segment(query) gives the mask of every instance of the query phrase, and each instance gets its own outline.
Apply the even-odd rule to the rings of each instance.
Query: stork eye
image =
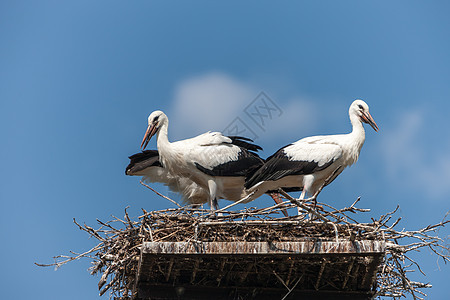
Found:
[[[364,107],[360,104],[358,104],[359,109],[364,110]]]
[[[153,122],[157,122],[159,118],[159,116],[155,116],[157,117],[154,117]]]

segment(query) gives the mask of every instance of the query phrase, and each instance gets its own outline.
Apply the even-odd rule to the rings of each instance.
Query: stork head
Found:
[[[167,116],[161,111],[158,110],[151,113],[148,118],[148,127],[145,134],[141,144],[141,148],[144,150],[146,147],[152,136],[154,136],[159,130],[162,126],[163,124],[167,124],[168,120]]]
[[[353,102],[350,107],[349,112],[350,116],[354,115],[354,116],[358,117],[360,121],[368,124],[376,131],[380,130],[379,129],[376,123],[369,112],[369,106],[363,101],[358,99]]]

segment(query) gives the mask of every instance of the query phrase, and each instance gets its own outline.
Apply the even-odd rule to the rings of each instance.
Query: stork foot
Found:
[[[198,210],[201,209],[201,204],[189,204],[191,205],[187,205],[187,207],[194,210]]]
[[[324,209],[322,205],[318,205],[315,203],[301,203],[305,206],[312,210],[316,211],[324,211]],[[305,213],[306,212],[299,207],[298,208],[298,213],[299,215],[303,213]],[[310,219],[312,220],[313,215],[310,213],[308,213]]]
[[[217,220],[218,218],[218,216],[214,213],[212,213],[208,215],[207,218],[213,220]]]
[[[214,211],[210,211],[212,212],[206,217],[213,220],[219,219],[217,218],[223,216],[223,213],[222,212],[216,213]]]

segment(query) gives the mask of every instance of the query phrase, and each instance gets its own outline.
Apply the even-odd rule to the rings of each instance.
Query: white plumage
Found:
[[[178,176],[169,172],[169,171],[162,166],[159,160],[159,154],[157,150],[146,150],[140,153],[137,153],[129,157],[130,161],[129,165],[126,168],[125,174],[131,176],[142,176],[143,181],[149,183],[154,183],[156,182],[161,183],[168,187],[172,191],[178,193],[182,196],[182,202],[189,204],[202,204],[207,202],[209,198],[209,195],[207,190],[203,188],[187,177]]]
[[[349,115],[352,126],[352,132],[347,134],[316,136],[305,138],[279,149],[276,153],[267,159],[265,163],[250,179],[246,181],[246,186],[249,190],[255,192],[253,197],[257,197],[269,190],[276,190],[279,188],[286,188],[302,190],[300,199],[304,199],[306,193],[313,195],[325,182],[325,180],[335,172],[334,176],[328,183],[332,182],[346,167],[355,163],[358,159],[359,154],[365,140],[365,133],[362,122],[370,124],[376,132],[379,128],[370,114],[368,105],[363,100],[355,100],[351,105],[349,109]]]
[[[262,148],[253,144],[251,140],[240,137],[227,137],[218,132],[208,132],[193,138],[171,143],[168,139],[168,117],[161,111],[154,111],[148,118],[148,128],[144,136],[141,146],[144,150],[153,135],[157,134],[157,144],[160,163],[168,173],[179,178],[186,178],[196,184],[196,188],[203,189],[208,195],[206,201],[210,203],[212,209],[217,209],[217,199],[227,199],[233,201],[237,201],[247,196],[244,186],[245,179],[263,164],[263,160],[254,152]]]

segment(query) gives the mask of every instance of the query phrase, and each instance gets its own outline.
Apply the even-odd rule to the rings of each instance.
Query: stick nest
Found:
[[[85,224],[81,225],[74,220],[76,226],[100,242],[94,247],[83,253],[74,253],[54,257],[55,262],[51,264],[36,264],[40,266],[61,266],[68,262],[82,258],[92,259],[91,275],[102,274],[98,284],[101,296],[109,291],[111,297],[118,299],[131,299],[133,291],[140,253],[140,246],[145,242],[152,242],[227,241],[296,241],[308,239],[331,241],[342,239],[351,240],[380,240],[386,242],[386,252],[377,274],[375,296],[386,296],[396,299],[410,294],[414,299],[423,299],[426,295],[422,289],[431,288],[430,284],[411,280],[409,274],[419,271],[424,275],[418,263],[410,257],[410,253],[426,247],[445,262],[449,261],[449,248],[445,241],[437,236],[437,230],[449,222],[446,217],[440,222],[415,231],[400,230],[395,229],[402,218],[393,218],[398,208],[369,222],[358,222],[355,218],[370,210],[355,207],[360,198],[348,207],[337,209],[319,201],[315,206],[315,197],[300,202],[280,190],[286,202],[265,208],[248,208],[237,211],[223,211],[213,216],[209,210],[182,207],[148,212],[144,210],[142,215],[132,220],[125,209],[125,215],[123,219],[115,217],[107,222],[97,220],[99,227],[95,229]],[[281,217],[281,209],[299,207],[303,213],[295,216]],[[154,191],[161,197],[168,198]]]

